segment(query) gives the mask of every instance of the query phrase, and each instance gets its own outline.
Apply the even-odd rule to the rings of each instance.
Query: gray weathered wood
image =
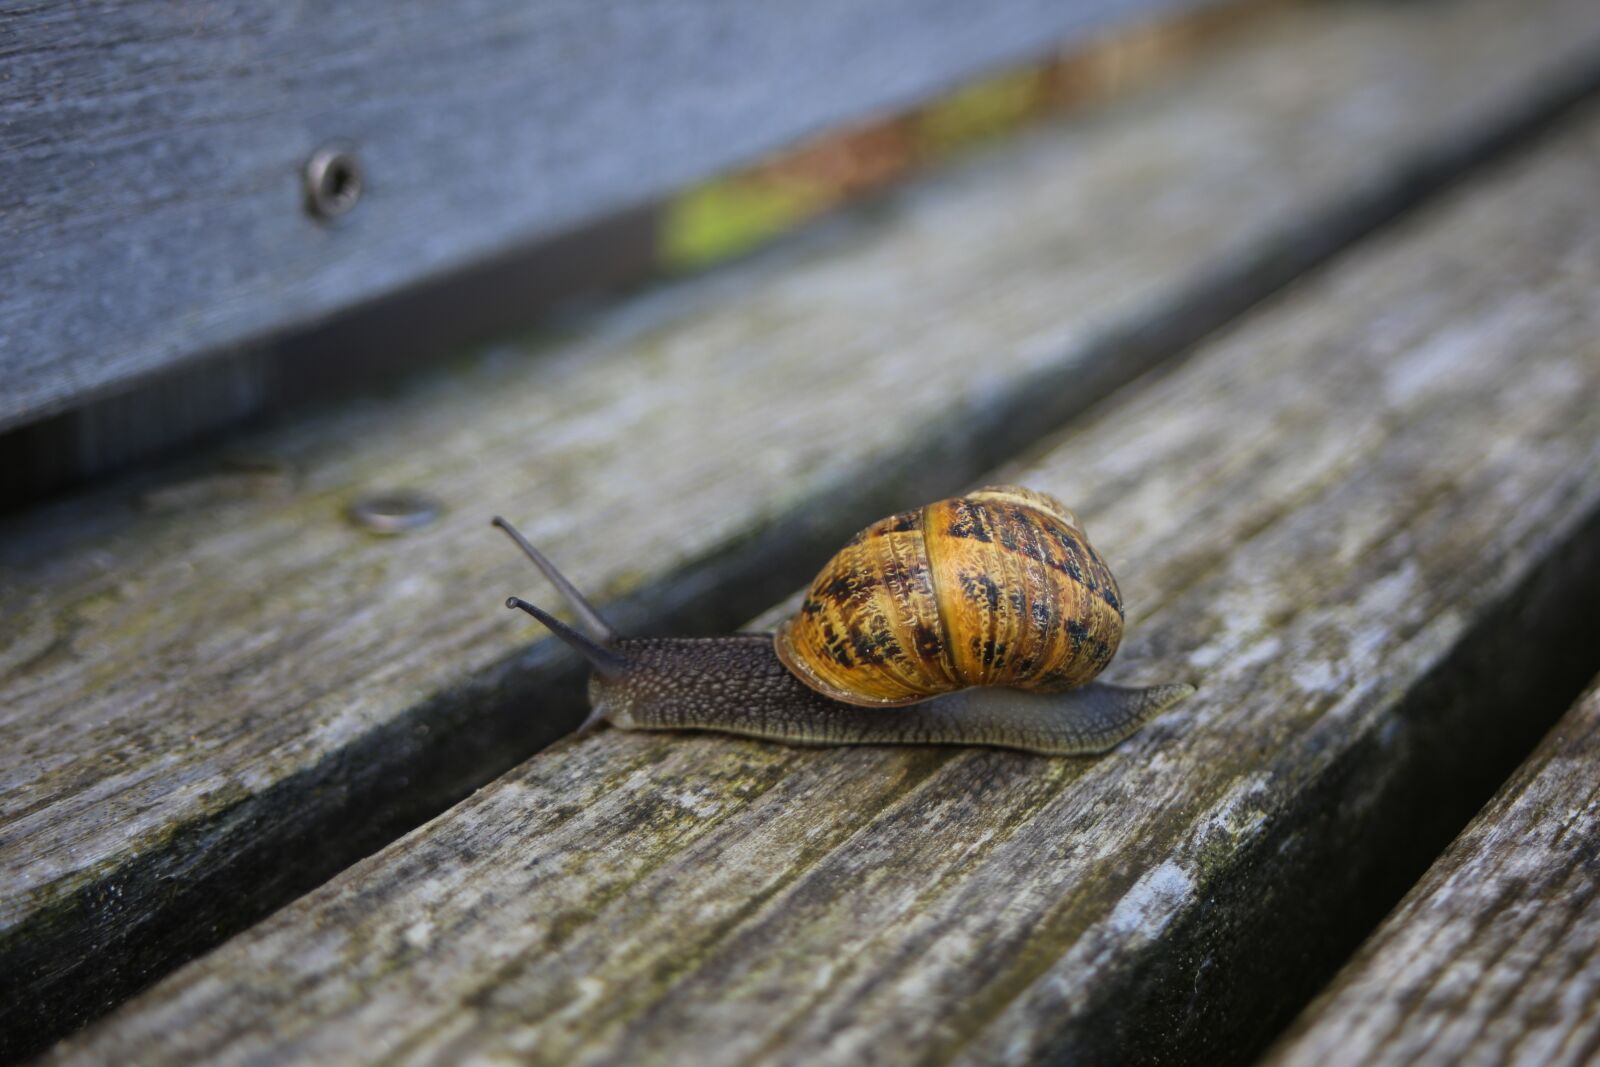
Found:
[[[558,745],[160,984],[57,1052],[58,1065],[116,1056],[215,1063],[828,1063],[1217,1062],[1259,1043],[1344,945],[1359,901],[1461,824],[1516,746],[1532,742],[1592,671],[1593,638],[1577,631],[1600,592],[1600,445],[1600,215],[1593,211],[1600,115],[1592,111],[1521,161],[1469,185],[1198,351],[1186,364],[1128,391],[1030,460],[998,473],[1070,500],[1121,579],[1132,634],[1113,678],[1194,680],[1201,692],[1105,758],[1070,761],[983,750],[799,749],[726,737],[606,732]]]
[[[497,512],[513,517],[587,590],[655,623],[714,598],[721,608],[694,621],[730,627],[807,578],[835,542],[876,515],[953,490],[1040,432],[1202,333],[1418,194],[1419,181],[1511,130],[1600,43],[1589,0],[1540,0],[1535,17],[1507,22],[1497,1],[1433,6],[1320,5],[1273,22],[1126,105],[1031,137],[734,271],[644,297],[554,346],[504,345],[428,383],[246,441],[224,462],[193,462],[8,523],[0,536],[4,706],[0,714],[0,1004],[9,1034],[58,1030],[321,879],[515,762],[566,727],[545,690],[561,661],[496,607],[503,595],[536,585],[486,519]],[[386,542],[352,529],[342,511],[366,493],[399,485],[436,493],[447,512],[435,526]]]
[[[179,361],[259,339],[651,197],[842,121],[909,102],[993,66],[1036,56],[1060,42],[1196,0],[1010,0],[978,6],[946,0],[755,5],[726,0],[528,3],[482,0],[402,7],[380,0],[332,5],[93,3],[79,1],[0,13],[0,430]],[[366,192],[353,211],[330,227],[312,220],[302,208],[301,167],[323,142],[346,143],[364,164]]]
[[[1600,1057],[1600,687],[1599,683],[1566,715],[1515,776],[1436,863],[1268,1060],[1269,1067],[1355,1067],[1516,1064],[1537,1067],[1590,1064]]]

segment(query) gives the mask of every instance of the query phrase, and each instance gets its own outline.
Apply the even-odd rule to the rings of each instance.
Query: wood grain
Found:
[[[1224,1062],[1261,1043],[1356,936],[1371,898],[1462,824],[1517,746],[1531,744],[1592,672],[1592,642],[1575,627],[1600,593],[1600,311],[1600,217],[1591,211],[1600,119],[1593,111],[1525,159],[1466,187],[1239,324],[1169,373],[1141,383],[1001,477],[1069,500],[1120,577],[1131,633],[1112,680],[1192,679],[1201,692],[1105,758],[1068,761],[981,750],[796,749],[729,738],[607,732],[558,745],[150,990],[57,1051],[50,1063],[88,1063],[110,1055],[219,1063],[825,1063]]]
[[[951,0],[893,0],[867,7],[841,0],[796,7],[707,0],[518,3],[513,0],[458,0],[449,4],[259,5],[230,0],[180,4],[77,2],[13,7],[0,23],[0,319],[0,430],[126,383],[159,368],[269,336],[658,195],[838,123],[911,102],[993,67],[1034,57],[1059,43],[1185,4],[1183,0],[1005,0],[978,8]],[[302,209],[301,169],[324,143],[345,144],[363,164],[366,192],[350,214],[326,226]]]
[[[1600,1056],[1600,688],[1597,683],[1563,719],[1490,804],[1456,840],[1268,1059],[1271,1067],[1362,1065],[1582,1065]]]
[[[1596,33],[1589,0],[1541,0],[1540,17],[1506,22],[1498,2],[1436,6],[1320,5],[1272,23],[1140,97],[981,157],[736,270],[655,292],[573,328],[571,337],[498,344],[429,381],[263,434],[214,459],[196,460],[52,507],[0,528],[0,659],[7,698],[0,712],[0,1027],[13,1042],[59,1032],[340,869],[525,757],[576,722],[576,695],[554,691],[570,662],[499,606],[506,594],[538,588],[535,577],[486,520],[505,513],[635,629],[730,629],[806,580],[843,537],[878,516],[946,495],[1414,199],[1475,153],[1525,127]],[[438,523],[400,539],[376,539],[349,524],[344,510],[367,494],[400,486],[433,493],[446,507]]]

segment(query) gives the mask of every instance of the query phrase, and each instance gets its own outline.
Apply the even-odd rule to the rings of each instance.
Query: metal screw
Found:
[[[329,145],[318,149],[307,162],[304,169],[304,180],[307,211],[319,219],[330,220],[347,212],[356,204],[363,190],[363,175],[355,156],[346,148]]]
[[[348,516],[352,522],[374,533],[385,535],[396,535],[429,525],[443,513],[443,506],[438,500],[420,492],[402,490],[377,494],[362,499],[349,508]]]

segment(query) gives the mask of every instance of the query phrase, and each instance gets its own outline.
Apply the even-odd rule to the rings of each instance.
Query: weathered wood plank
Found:
[[[212,1],[199,8],[162,3],[25,5],[0,16],[0,430],[171,364],[291,328],[654,196],[831,125],[914,100],[1000,64],[1031,58],[1055,44],[1197,0],[1004,0],[977,8],[950,0],[753,5],[723,0],[541,3],[477,0],[397,8],[382,0],[317,7]],[[362,165],[365,191],[353,212],[327,227],[304,212],[301,170],[324,142],[347,145]]]
[[[607,732],[557,746],[173,976],[59,1050],[52,1063],[85,1063],[110,1054],[210,1062],[767,1064],[820,1063],[1221,1062],[1255,1046],[1356,935],[1364,901],[1463,823],[1517,745],[1530,744],[1592,672],[1593,640],[1576,625],[1600,593],[1600,390],[1600,218],[1592,210],[1600,117],[1594,110],[1525,159],[1470,186],[1243,323],[1170,373],[1132,389],[1029,461],[1000,473],[1072,500],[1123,581],[1132,638],[1113,674],[1129,680],[1196,680],[1200,693],[1106,758],[1069,761],[974,749],[797,749],[724,737]]]
[[[624,623],[697,614],[693,625],[730,627],[803,581],[834,543],[879,513],[944,494],[1410,201],[1458,161],[1517,127],[1600,41],[1588,0],[1541,0],[1537,17],[1507,22],[1498,2],[1425,7],[1319,6],[1278,21],[1109,114],[1049,130],[729,273],[643,298],[555,346],[505,345],[431,383],[247,441],[231,464],[193,463],[6,524],[0,545],[5,704],[0,719],[0,1000],[7,1036],[55,1032],[320,880],[517,761],[570,724],[548,689],[562,662],[546,642],[527,650],[493,604],[531,579],[484,519],[496,511],[515,517],[586,589],[624,604]],[[447,510],[435,525],[396,540],[374,540],[348,524],[343,509],[369,492],[399,486],[435,493]]]
[[[1450,847],[1268,1059],[1270,1067],[1521,1064],[1540,1067],[1591,1064],[1600,1056],[1600,689],[1597,683],[1563,719],[1493,801]]]

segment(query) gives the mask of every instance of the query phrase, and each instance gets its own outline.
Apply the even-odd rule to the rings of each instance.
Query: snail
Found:
[[[850,539],[816,576],[798,611],[771,634],[744,633],[700,638],[633,638],[619,636],[567,579],[504,518],[494,519],[562,594],[577,621],[571,627],[517,596],[505,603],[536,618],[591,663],[590,714],[579,733],[605,722],[622,729],[715,731],[798,744],[948,744],[995,746],[1055,756],[1105,752],[1195,690],[1185,683],[1132,688],[1094,682],[1119,647],[1124,612],[1116,582],[1071,511],[1046,494],[1014,486],[993,486],[881,519]]]

